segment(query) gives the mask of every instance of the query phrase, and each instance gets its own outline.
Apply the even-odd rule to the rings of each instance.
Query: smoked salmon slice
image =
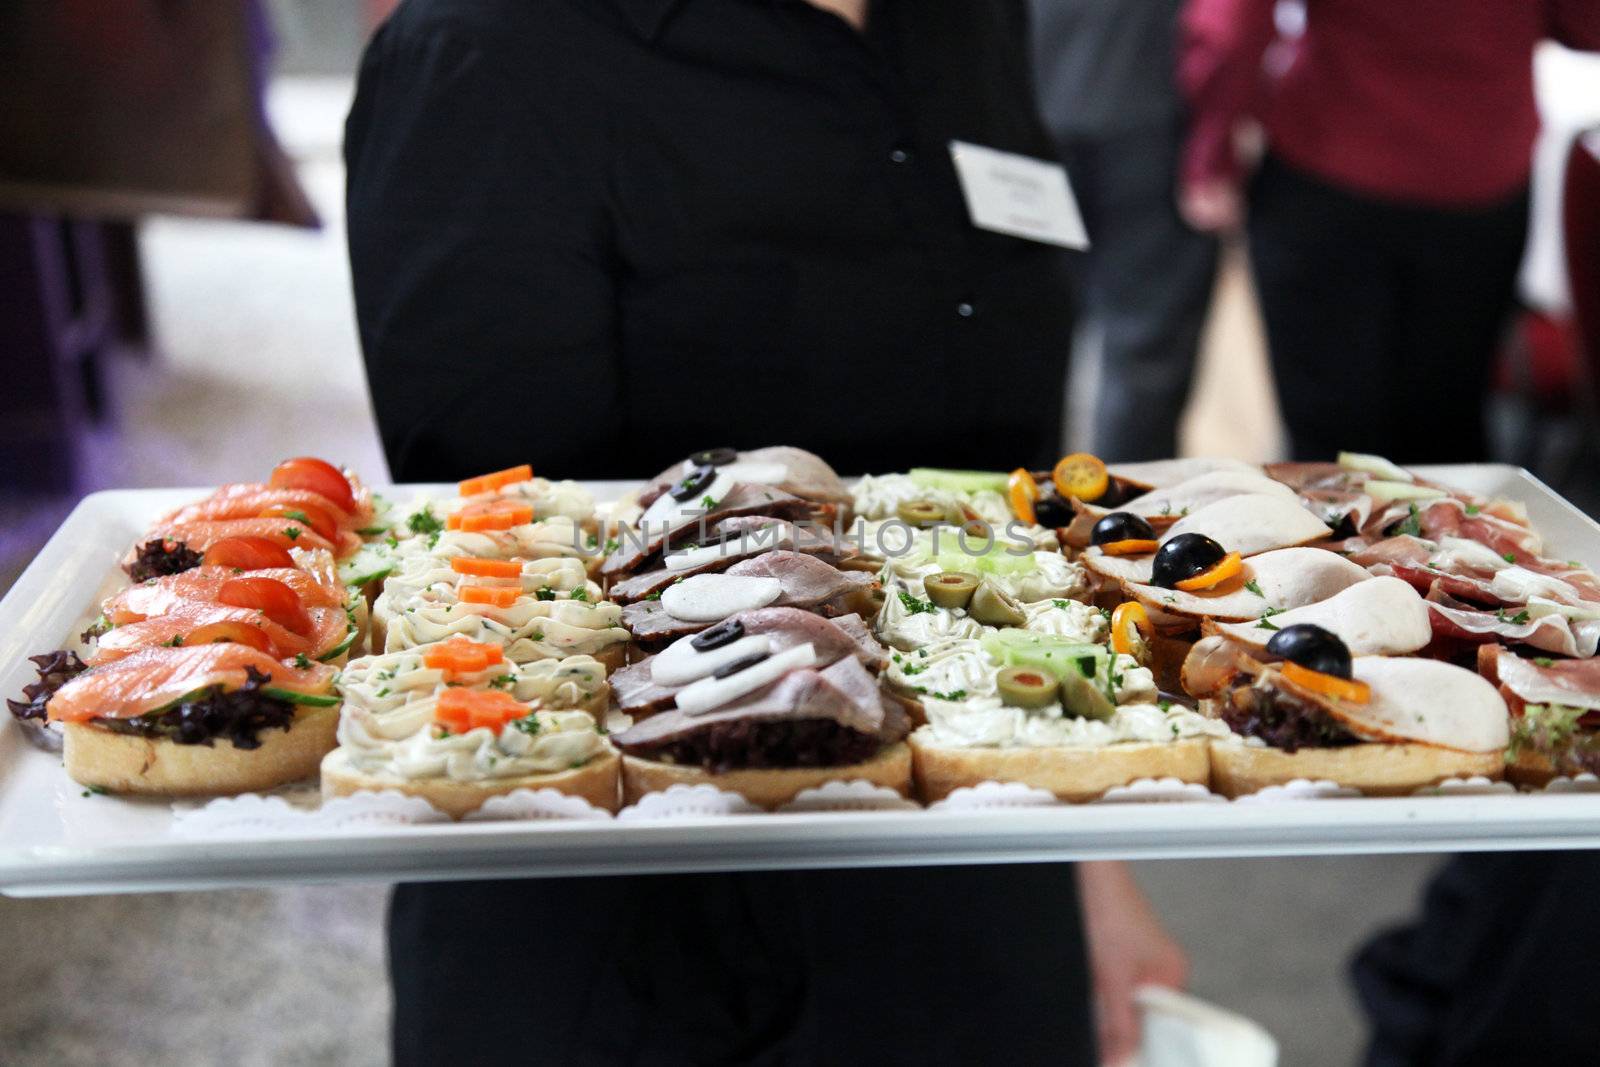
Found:
[[[351,531],[340,531],[337,546],[323,538],[307,525],[290,519],[266,517],[198,521],[156,526],[139,540],[140,545],[152,539],[164,539],[180,542],[197,553],[203,553],[215,541],[228,537],[255,536],[268,538],[287,548],[323,549],[332,552],[336,558],[344,558],[360,548],[360,538]],[[131,551],[124,565],[131,564],[136,554]]]
[[[333,517],[342,530],[354,530],[370,521],[370,505],[367,499],[358,499],[358,510],[353,514],[347,514],[332,500],[320,493],[308,489],[270,486],[257,483],[231,483],[221,487],[209,497],[177,509],[157,523],[162,526],[214,521],[257,518],[270,507],[318,509]]]
[[[112,625],[121,626],[168,614],[183,600],[218,604],[217,593],[223,583],[238,576],[231,567],[203,566],[177,574],[152,579],[124,590],[106,600],[101,611]],[[249,572],[250,576],[271,578],[283,583],[296,593],[305,607],[342,608],[345,593],[330,571],[310,572],[300,569],[270,568]]]
[[[138,650],[155,647],[181,647],[190,636],[203,627],[231,624],[252,628],[265,638],[264,645],[279,658],[291,658],[298,654],[316,657],[338,647],[349,634],[351,624],[342,607],[308,607],[307,612],[313,624],[309,635],[301,635],[273,621],[257,610],[195,600],[179,599],[162,615],[115,627],[100,636],[87,660],[92,665],[100,665],[120,659]]]
[[[245,685],[247,666],[268,677],[272,686],[305,694],[321,695],[329,692],[336,669],[319,663],[303,669],[288,666],[258,651],[236,644],[210,644],[183,648],[150,648],[136,651],[108,665],[93,668],[65,684],[49,700],[46,711],[50,720],[71,722],[97,718],[131,718],[162,707],[187,694],[216,685],[232,690]]]

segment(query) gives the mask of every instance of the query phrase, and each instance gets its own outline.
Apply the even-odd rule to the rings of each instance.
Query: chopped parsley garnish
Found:
[[[164,643],[164,647],[181,647],[183,644],[183,636],[179,634],[173,636],[171,639]]]
[[[620,542],[615,538],[608,538],[605,543],[604,549],[607,554],[611,554],[617,551],[620,546]]]
[[[1552,667],[1555,661],[1549,657],[1536,657],[1532,660],[1536,665],[1542,668]]]
[[[660,599],[662,594],[662,590],[656,590],[646,595],[643,599],[647,601],[655,601]]]
[[[902,663],[900,665],[903,674],[910,676],[914,676],[925,672],[929,669],[927,665]]]
[[[900,591],[898,595],[901,602],[908,613],[913,615],[925,613],[932,613],[937,610],[931,601],[922,600],[905,591]]]
[[[1520,625],[1526,623],[1530,620],[1531,616],[1528,610],[1524,609],[1513,616],[1507,616],[1505,608],[1503,607],[1496,610],[1496,616],[1497,620],[1514,625]]]
[[[1394,527],[1394,535],[1407,535],[1420,537],[1422,532],[1419,509],[1415,503],[1408,503],[1408,516]]]
[[[504,674],[488,681],[489,687],[495,689],[508,690],[513,686],[515,679],[511,674]]]
[[[1063,599],[1053,599],[1052,603],[1055,608],[1062,610],[1068,610],[1070,601]]]
[[[379,689],[375,694],[379,699],[390,695],[391,691],[389,687],[386,686]]]
[[[709,494],[701,498],[700,504],[703,509],[708,511],[715,507],[717,502],[715,498]]]
[[[1481,511],[1481,507],[1474,504],[1467,504],[1464,510],[1466,515],[1471,516],[1477,516]]]
[[[309,516],[303,511],[296,509],[286,509],[281,513],[283,517],[291,519],[302,523],[306,525],[312,525]]]
[[[930,696],[937,699],[953,702],[964,699],[968,692],[964,689],[958,689],[947,692],[930,691],[922,687],[915,687],[916,692]]]
[[[296,668],[303,670],[311,668],[311,662],[307,655],[302,652],[295,655],[294,661]]]
[[[1163,713],[1169,712],[1173,706],[1173,702],[1165,699],[1159,699],[1157,705]]]
[[[444,524],[433,512],[431,504],[424,504],[422,508],[408,516],[406,522],[407,528],[414,533],[421,534],[435,534],[444,529]]]
[[[541,727],[536,715],[530,714],[522,718],[513,721],[513,727],[523,733],[530,736],[538,734]]]
[[[1510,551],[1502,553],[1502,557],[1506,562],[1515,564],[1517,562],[1515,553]]]
[[[556,594],[554,590],[548,587],[543,587],[535,591],[535,599],[542,601],[552,601],[556,599]]]
[[[1255,628],[1272,631],[1276,631],[1280,629],[1277,625],[1273,624],[1268,617],[1264,615],[1258,621]]]
[[[586,537],[586,546],[591,549],[598,546],[598,535],[591,533]]]
[[[298,539],[302,531],[297,527],[290,526],[283,529],[283,534],[292,541]]]
[[[570,592],[569,596],[571,600],[587,602],[588,596],[586,589],[580,587],[575,589]]]
[[[389,528],[383,525],[371,525],[364,527],[358,528],[356,532],[361,536],[366,537],[376,536],[385,533]]]
[[[536,630],[530,635],[532,640],[536,642],[542,642],[545,638],[545,633],[541,630]]]
[[[1256,580],[1252,579],[1244,583],[1244,588],[1253,594],[1259,597],[1265,596]]]

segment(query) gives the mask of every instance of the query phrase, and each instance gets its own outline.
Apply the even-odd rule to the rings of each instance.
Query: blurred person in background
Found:
[[[396,481],[447,480],[528,460],[553,477],[608,477],[660,469],[704,447],[785,442],[810,447],[849,472],[916,465],[1045,466],[1057,456],[1071,316],[1061,249],[972,227],[947,146],[953,138],[1046,159],[1052,151],[1034,110],[1022,1],[826,0],[774,3],[691,0],[407,0],[380,30],[365,55],[347,131],[349,241],[358,322],[384,448]],[[1138,1041],[1134,986],[1182,983],[1185,963],[1120,864],[995,866],[770,872],[400,885],[390,907],[396,1063],[581,1063],[1046,1062],[1077,1067],[1093,1062],[1089,957],[1106,1059],[1123,1060]]]
[[[1179,0],[1032,0],[1034,61],[1041,113],[1065,164],[1092,244],[1085,255],[1074,259],[1075,294],[1092,348],[1099,351],[1098,395],[1094,413],[1092,451],[1111,460],[1150,460],[1177,455],[1177,427],[1189,394],[1216,273],[1217,241],[1185,224],[1174,204],[1186,112],[1173,73]]]
[[[1280,402],[1295,459],[1328,459],[1341,449],[1383,453],[1401,462],[1475,461],[1487,458],[1484,408],[1493,360],[1512,305],[1528,222],[1528,183],[1538,125],[1532,71],[1532,49],[1547,36],[1579,48],[1600,47],[1600,3],[1588,0],[1307,0],[1302,7],[1283,9],[1272,0],[1188,0],[1178,68],[1194,112],[1182,165],[1180,205],[1191,225],[1218,232],[1236,229],[1248,218],[1248,241]],[[1242,122],[1259,122],[1266,150],[1253,176],[1246,176],[1237,147]],[[1263,63],[1277,36],[1275,16],[1303,12],[1304,31],[1290,49]]]

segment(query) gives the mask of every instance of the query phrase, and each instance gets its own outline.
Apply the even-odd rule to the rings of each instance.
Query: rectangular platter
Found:
[[[1600,787],[1530,795],[1464,793],[1393,799],[1323,798],[1214,802],[975,807],[967,810],[839,811],[630,819],[500,821],[395,825],[201,835],[173,833],[176,810],[196,806],[89,794],[65,775],[58,756],[32,746],[9,716],[0,717],[0,892],[17,896],[148,891],[335,881],[398,881],[755,869],[1156,858],[1600,847]],[[204,489],[104,491],[83,500],[0,604],[0,693],[15,695],[32,676],[27,655],[63,646],[119,581],[116,559],[155,516],[206,493]],[[1523,501],[1553,554],[1600,562],[1600,527],[1522,469],[1495,465],[1417,467],[1423,475],[1477,493]],[[591,483],[597,499],[614,499],[633,483]],[[431,487],[402,485],[386,492],[398,500]]]

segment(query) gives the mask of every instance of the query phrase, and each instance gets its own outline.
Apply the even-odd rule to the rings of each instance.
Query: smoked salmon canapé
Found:
[[[357,624],[343,606],[306,606],[287,585],[264,578],[250,580],[251,586],[236,578],[223,586],[225,598],[236,589],[241,593],[219,602],[190,599],[176,599],[163,614],[112,627],[95,637],[85,659],[92,666],[104,665],[142,649],[182,647],[224,642],[250,647],[274,659],[289,660],[301,655],[310,660],[342,664],[359,636]]]
[[[261,790],[314,776],[323,756],[335,746],[340,700],[332,685],[337,670],[324,664],[290,665],[241,644],[210,644],[190,647],[140,649],[108,664],[85,669],[59,686],[44,704],[49,721],[62,725],[64,768],[78,784],[108,792],[153,795],[219,795]]]

